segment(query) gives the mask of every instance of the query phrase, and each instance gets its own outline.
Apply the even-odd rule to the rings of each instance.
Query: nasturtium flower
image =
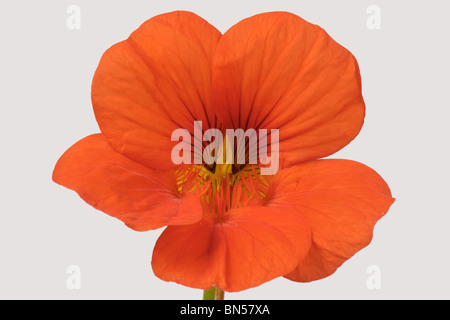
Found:
[[[145,22],[125,40],[114,45],[105,52],[94,75],[92,86],[93,109],[101,132],[89,136],[76,143],[61,156],[53,172],[53,181],[77,192],[82,199],[95,208],[119,219],[134,230],[144,231],[165,227],[154,248],[151,265],[156,276],[163,280],[205,290],[213,288],[234,292],[254,287],[278,277],[300,282],[314,281],[331,275],[348,259],[371,242],[375,223],[386,213],[394,200],[386,182],[371,168],[352,160],[322,159],[345,147],[360,131],[366,114],[362,94],[360,72],[355,57],[330,37],[323,29],[287,12],[274,12],[259,14],[241,21],[223,34],[195,13],[177,11],[154,17]],[[200,123],[202,133],[209,129],[251,129],[278,130],[279,140],[276,148],[279,158],[279,170],[272,175],[261,175],[262,163],[175,163],[171,157],[179,142],[171,136],[176,129],[183,128],[194,138],[195,122]],[[204,150],[206,144],[190,141],[192,159]],[[225,142],[216,152],[224,152],[233,142]],[[245,160],[253,157],[246,148]]]

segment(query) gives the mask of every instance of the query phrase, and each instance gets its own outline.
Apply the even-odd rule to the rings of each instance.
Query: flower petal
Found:
[[[155,246],[153,255],[152,264],[155,275],[166,281],[174,281],[183,285],[196,288],[207,289],[215,286],[229,292],[239,291],[256,286],[292,271],[298,262],[306,253],[310,245],[310,232],[307,226],[292,212],[264,207],[244,207],[231,212],[228,220],[223,222],[214,222],[207,218],[196,224],[187,226],[170,226],[162,233]]]
[[[213,67],[213,91],[216,106],[228,127],[248,129],[279,129],[280,139],[279,151],[283,158],[285,167],[330,155],[347,145],[359,132],[362,126],[365,113],[365,107],[361,92],[361,83],[358,65],[353,55],[347,50],[332,39],[323,29],[287,12],[272,12],[257,15],[244,20],[235,25],[223,35],[216,50]]]
[[[142,231],[159,228],[168,225],[173,225],[194,223],[201,219],[202,214],[201,203],[194,195],[182,197],[177,190],[175,173],[173,171],[157,172],[149,169],[125,157],[112,149],[101,134],[94,134],[79,141],[66,151],[57,162],[53,174],[53,181],[77,192],[82,199],[95,208],[123,221],[126,225],[135,230]]]
[[[348,160],[317,160],[280,171],[274,178],[271,192],[266,205],[279,208],[294,206],[302,219],[310,226],[312,234],[312,244],[308,254],[299,264],[295,270],[285,276],[291,280],[304,282],[316,280],[329,276],[348,259],[371,242],[374,227],[376,223],[388,210],[394,200],[387,184],[375,171],[360,163]]]
[[[215,118],[211,100],[211,67],[213,53],[222,33],[194,13],[178,11],[153,17],[144,23],[125,40],[109,48],[104,54],[95,73],[92,85],[92,100],[95,114],[101,130],[113,148],[130,158],[153,169],[168,169],[176,166],[171,160],[171,151],[178,142],[171,142],[172,132],[180,127],[194,133],[194,121],[202,121],[204,127],[213,122]]]

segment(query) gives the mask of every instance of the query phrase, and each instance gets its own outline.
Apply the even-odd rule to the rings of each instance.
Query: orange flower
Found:
[[[126,40],[116,44],[104,53],[93,80],[92,89],[93,107],[101,132],[82,139],[65,152],[56,165],[53,175],[54,181],[75,191],[90,205],[122,221],[133,230],[144,231],[167,226],[156,243],[152,260],[153,272],[161,279],[196,288],[208,289],[214,286],[226,291],[238,291],[253,287],[281,276],[300,282],[317,280],[330,275],[350,257],[370,243],[375,223],[386,213],[394,200],[387,185],[377,173],[363,164],[347,160],[315,160],[332,154],[347,145],[361,130],[365,113],[358,65],[352,54],[329,37],[324,30],[290,13],[278,12],[260,14],[241,21],[223,34],[197,15],[189,12],[174,12],[157,16],[147,21]],[[171,139],[173,131],[183,127],[194,137],[193,121],[201,121],[203,131],[217,127],[223,132],[227,129],[279,129],[280,170],[273,176],[261,176],[261,164],[175,164],[170,157],[178,142]],[[192,151],[191,158],[205,150],[203,143],[201,150]],[[247,148],[246,161],[251,156]]]

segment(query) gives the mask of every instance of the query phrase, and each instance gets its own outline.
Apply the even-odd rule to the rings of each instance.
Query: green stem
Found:
[[[205,290],[203,292],[203,300],[224,300],[224,291],[215,287],[211,288],[213,289]]]
[[[203,291],[203,300],[215,300],[215,292],[216,288],[214,286],[212,289],[206,290]]]

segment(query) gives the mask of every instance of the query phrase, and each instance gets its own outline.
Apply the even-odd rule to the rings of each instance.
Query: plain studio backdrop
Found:
[[[1,142],[0,189],[0,299],[201,299],[202,291],[163,281],[154,276],[150,264],[154,244],[162,230],[139,233],[127,228],[123,223],[90,207],[73,192],[52,182],[51,175],[56,161],[66,149],[81,138],[99,131],[93,112],[90,97],[91,80],[103,52],[112,45],[124,39],[144,21],[158,14],[178,10],[194,11],[223,32],[242,19],[266,11],[290,11],[323,28],[336,40],[355,55],[360,65],[367,111],[365,124],[359,136],[344,149],[330,157],[356,160],[373,168],[387,181],[396,200],[389,212],[376,226],[372,243],[349,260],[330,277],[311,283],[297,283],[280,278],[242,292],[225,294],[227,299],[448,299],[450,282],[449,231],[450,136],[449,61],[450,1],[365,0],[291,1],[136,1],[76,0],[33,1],[2,1],[0,13],[1,48],[0,53],[0,136]],[[79,282],[72,282],[75,273]]]

